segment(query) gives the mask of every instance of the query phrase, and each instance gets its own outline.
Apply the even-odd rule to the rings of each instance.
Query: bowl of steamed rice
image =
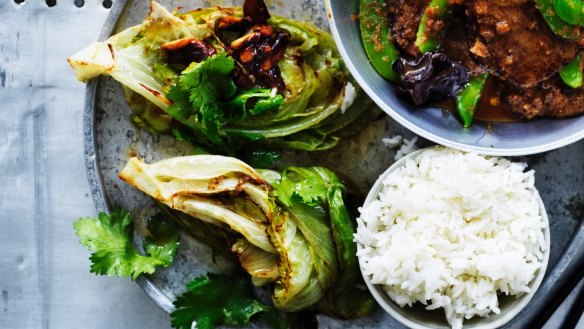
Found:
[[[366,283],[377,301],[389,314],[409,328],[497,328],[508,322],[526,306],[541,283],[548,263],[550,246],[548,219],[541,199],[534,185],[534,171],[526,171],[526,165],[495,157],[488,157],[435,146],[415,152],[396,162],[377,180],[360,211],[356,237],[360,266]]]

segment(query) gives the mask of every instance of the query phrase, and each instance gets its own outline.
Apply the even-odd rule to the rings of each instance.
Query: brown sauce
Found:
[[[495,80],[492,78],[488,78],[486,82],[474,116],[474,121],[491,122],[516,122],[523,121],[521,118],[512,113],[509,105],[502,102],[495,87]],[[456,104],[454,100],[450,100],[437,105],[439,107],[457,115]]]
[[[521,121],[521,119],[512,113],[509,105],[503,103],[495,87],[495,81],[491,76],[486,82],[475,114],[474,119],[479,121],[498,122],[514,122]]]

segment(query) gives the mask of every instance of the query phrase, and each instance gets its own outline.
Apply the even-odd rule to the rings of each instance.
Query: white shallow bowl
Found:
[[[538,198],[540,209],[540,214],[547,225],[544,231],[544,235],[546,242],[546,249],[544,256],[542,267],[536,272],[536,276],[531,281],[528,286],[531,288],[531,292],[518,296],[499,296],[499,306],[501,311],[498,315],[493,313],[488,317],[480,317],[476,316],[469,320],[464,320],[463,324],[463,328],[479,328],[483,329],[498,328],[504,325],[513,319],[530,301],[536,292],[543,280],[548,264],[550,252],[550,233],[548,217],[543,202],[538,193]],[[442,328],[447,329],[451,328],[446,319],[443,308],[432,311],[425,310],[423,305],[417,303],[412,307],[400,307],[397,303],[393,302],[384,290],[381,285],[373,284],[368,275],[363,275],[364,280],[368,288],[378,303],[387,313],[407,327],[415,329]],[[388,175],[403,165],[407,159],[413,158],[427,149],[423,149],[412,153],[397,161],[378,178],[369,193],[362,207],[366,207],[376,199],[383,187],[383,182]],[[362,250],[363,246],[357,242],[358,251]],[[363,259],[359,258],[360,266]]]
[[[429,107],[417,107],[407,103],[396,96],[394,84],[383,79],[375,70],[368,60],[362,44],[358,20],[353,18],[359,11],[359,0],[326,0],[331,31],[341,55],[352,75],[362,88],[377,104],[382,109],[396,121],[416,134],[439,144],[466,151],[473,151],[485,154],[503,156],[513,156],[533,154],[552,150],[576,142],[584,137],[584,115],[568,119],[540,119],[524,122],[499,123],[475,122],[471,128],[465,130],[454,115],[448,115],[440,109]]]

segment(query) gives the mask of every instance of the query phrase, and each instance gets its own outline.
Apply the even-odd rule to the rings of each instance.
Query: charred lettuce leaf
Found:
[[[363,289],[356,258],[356,246],[353,241],[354,221],[349,215],[343,200],[343,185],[334,173],[324,168],[316,167],[309,168],[289,167],[281,173],[273,170],[257,170],[234,158],[209,155],[200,155],[168,159],[152,164],[147,164],[133,157],[119,175],[122,179],[169,207],[185,214],[178,222],[189,231],[198,229],[192,223],[202,221],[216,227],[218,231],[230,232],[236,235],[225,239],[225,245],[231,244],[231,250],[242,267],[252,278],[252,282],[259,286],[273,284],[272,301],[278,309],[289,312],[301,311],[316,305],[319,310],[335,317],[348,318],[369,314],[376,305],[367,290]]]
[[[281,90],[272,90],[255,86],[234,88],[233,73],[226,64],[229,51],[215,29],[221,20],[230,17],[243,18],[242,8],[210,8],[179,14],[170,13],[156,2],[152,2],[150,12],[143,23],[123,31],[102,42],[97,42],[67,59],[79,80],[86,81],[101,75],[108,75],[155,105],[156,109],[141,110],[142,106],[131,106],[135,111],[134,122],[157,133],[168,133],[180,126],[188,127],[195,137],[185,139],[223,154],[235,154],[238,149],[246,148],[248,144],[266,144],[271,147],[297,149],[309,151],[329,149],[338,143],[337,132],[347,126],[372,103],[353,105],[360,93],[343,63],[330,35],[308,24],[272,15],[267,22],[274,30],[291,36],[286,48],[278,58],[277,66],[285,87]],[[217,55],[193,64],[184,71],[166,63],[165,51],[161,47],[166,44],[191,38],[204,42],[217,49]],[[174,127],[169,127],[168,117],[174,118]],[[214,71],[214,65],[225,66],[222,70]],[[130,103],[141,99],[129,96]]]

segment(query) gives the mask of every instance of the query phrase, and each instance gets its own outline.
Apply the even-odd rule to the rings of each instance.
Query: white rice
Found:
[[[416,136],[410,140],[406,139],[404,139],[403,143],[396,153],[394,157],[394,160],[398,160],[404,157],[409,154],[418,150],[420,149],[416,146],[417,140],[418,142],[418,137]]]
[[[397,148],[403,144],[403,136],[397,134],[387,138],[382,138],[382,142],[385,146],[390,148],[391,149]]]
[[[416,145],[418,138],[417,136],[409,140],[404,138],[398,134],[388,138],[382,138],[383,144],[391,149],[395,149],[399,147],[395,154],[394,159],[396,161],[404,157],[409,154],[419,150],[419,149]]]
[[[358,254],[364,274],[370,277],[373,284],[381,284],[391,299],[402,307],[420,302],[430,309],[444,308],[447,320],[453,328],[461,328],[464,319],[500,312],[498,305],[498,294],[516,295],[530,291],[528,285],[542,265],[546,243],[543,230],[547,225],[541,216],[537,192],[534,187],[534,171],[524,172],[527,165],[496,157],[486,158],[479,155],[441,148],[435,148],[424,151],[406,162],[385,179],[384,186],[377,199],[362,209],[355,238],[362,248]]]

